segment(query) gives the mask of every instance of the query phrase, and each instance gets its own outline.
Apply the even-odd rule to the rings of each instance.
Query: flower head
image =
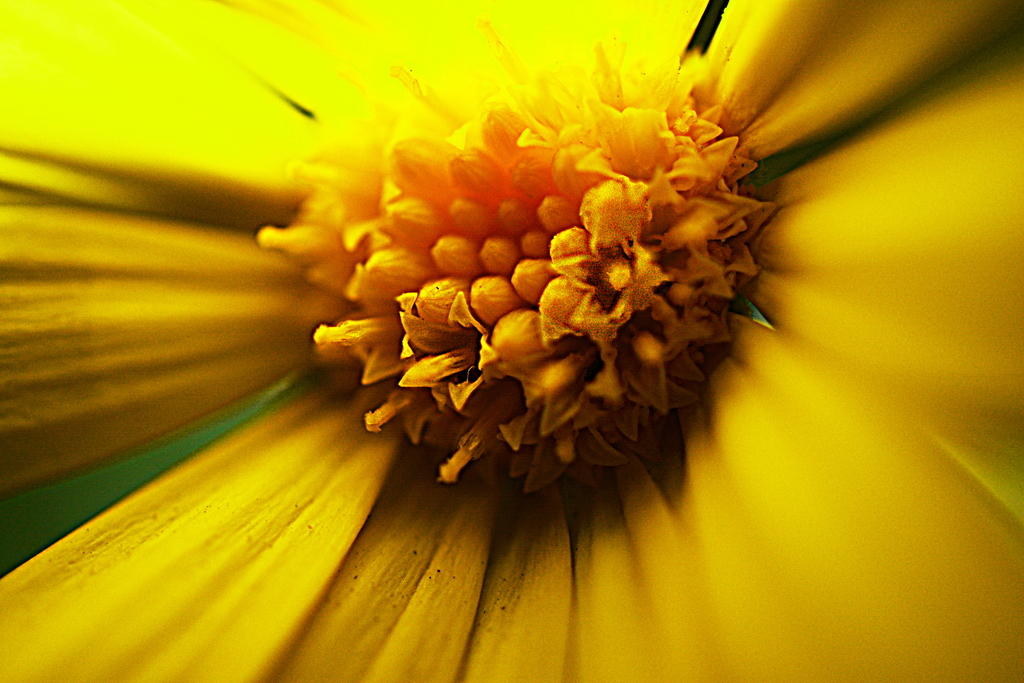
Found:
[[[482,102],[478,113],[447,136],[410,133],[406,128],[379,153],[354,158],[348,153],[301,170],[320,187],[290,228],[261,230],[260,244],[282,249],[308,262],[311,280],[343,294],[355,307],[339,324],[319,327],[314,339],[328,355],[361,359],[364,385],[397,376],[397,388],[365,421],[372,432],[401,413],[409,439],[438,444],[449,454],[438,478],[452,484],[466,465],[489,452],[504,461],[512,476],[524,476],[527,493],[547,485],[568,469],[577,477],[593,483],[595,466],[623,465],[629,452],[655,458],[656,436],[679,409],[695,403],[706,349],[728,342],[727,309],[739,288],[758,272],[749,247],[775,206],[741,192],[738,182],[757,165],[737,151],[738,137],[723,137],[720,106],[699,104],[691,91],[703,65],[699,56],[664,55],[663,62],[626,64],[626,46],[614,39],[597,43],[592,73],[572,63],[531,72],[488,20],[479,21],[509,84]],[[391,73],[422,97],[422,85],[406,70],[396,66]],[[447,115],[445,103],[429,100],[428,105]]]

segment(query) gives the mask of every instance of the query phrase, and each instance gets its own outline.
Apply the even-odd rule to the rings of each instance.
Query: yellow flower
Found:
[[[1024,674],[1023,324],[1022,201],[1024,135],[1020,7],[1011,2],[932,3],[734,2],[707,53],[710,75],[701,85],[756,160],[797,149],[869,120],[845,140],[765,189],[780,206],[757,250],[761,273],[748,293],[776,329],[735,320],[733,346],[686,431],[685,455],[645,466],[635,459],[609,472],[598,486],[501,495],[478,480],[439,487],[428,463],[404,454],[400,433],[366,434],[360,419],[368,407],[338,400],[323,386],[234,433],[73,533],[0,581],[0,680],[1019,680]],[[376,80],[397,55],[442,105],[458,113],[487,89],[487,45],[472,29],[479,6],[347,6],[328,1],[240,2],[257,15],[201,1],[54,2],[6,2],[0,12],[0,70],[5,98],[0,155],[1,357],[0,470],[4,492],[17,491],[121,453],[309,364],[309,330],[340,315],[336,302],[311,292],[291,265],[253,245],[255,226],[288,223],[303,195],[280,172],[289,160],[310,157],[334,135],[360,135],[354,116],[370,114],[355,81],[381,102],[409,106],[402,83]],[[639,54],[678,55],[703,7],[655,3],[491,3],[489,16],[529,65],[581,59],[614,27]],[[682,452],[670,430],[661,451]]]

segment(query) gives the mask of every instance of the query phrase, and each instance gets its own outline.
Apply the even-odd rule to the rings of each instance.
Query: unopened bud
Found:
[[[550,234],[554,234],[568,228],[579,224],[579,213],[577,205],[561,195],[548,195],[543,200],[537,210],[538,217],[545,230]]]
[[[541,322],[540,315],[537,311],[527,308],[518,308],[501,317],[495,324],[490,341],[491,345],[502,359],[512,360],[535,354],[544,350],[541,333]]]
[[[523,235],[520,241],[520,245],[524,256],[531,258],[545,258],[549,256],[549,249],[550,237],[547,233],[537,230],[532,230]]]
[[[451,160],[451,172],[454,183],[461,189],[472,194],[482,196],[488,196],[498,192],[503,184],[503,172],[500,166],[488,155],[478,150],[470,149],[460,153]]]
[[[644,331],[637,334],[633,341],[633,347],[634,353],[639,361],[643,364],[652,366],[661,363],[664,359],[665,345],[649,332]]]
[[[507,238],[497,237],[491,237],[486,239],[479,253],[479,258],[487,272],[492,274],[508,276],[512,274],[520,257],[519,250],[513,241]]]
[[[426,255],[421,252],[398,247],[393,247],[374,252],[366,262],[360,285],[359,297],[374,300],[390,300],[405,292],[418,290],[424,281],[435,275],[435,271]]]
[[[511,235],[520,235],[530,230],[535,224],[536,219],[533,212],[522,200],[515,198],[503,200],[498,208],[498,221],[504,233]]]
[[[449,214],[457,231],[468,236],[480,238],[490,233],[495,226],[495,218],[491,209],[473,200],[462,198],[456,198],[449,206]]]
[[[693,289],[685,284],[676,282],[671,285],[668,291],[667,296],[670,302],[676,306],[682,306],[689,301],[693,293]]]
[[[511,282],[518,295],[526,301],[534,305],[539,304],[542,295],[546,286],[556,276],[549,260],[543,259],[524,259],[517,264],[511,278]]]
[[[468,296],[470,292],[470,283],[467,279],[455,277],[448,277],[428,283],[420,289],[416,302],[417,310],[421,318],[439,324],[448,324],[449,312],[457,294],[461,291]]]
[[[550,149],[534,147],[524,151],[524,156],[513,169],[511,175],[512,185],[528,197],[537,199],[554,191],[555,187],[551,177],[551,161],[552,153]]]
[[[448,142],[437,138],[411,138],[396,143],[390,154],[388,173],[399,188],[409,194],[445,205],[451,200],[453,191],[450,162],[458,150]]]
[[[467,277],[472,277],[481,273],[483,269],[477,257],[477,248],[474,242],[464,237],[457,235],[446,235],[438,239],[430,253],[439,271],[446,274]]]
[[[387,232],[401,242],[425,246],[433,243],[441,233],[443,226],[443,219],[432,204],[417,197],[406,196],[389,203],[385,208],[386,214],[390,222]]]
[[[525,305],[524,301],[517,295],[509,280],[501,276],[487,276],[476,279],[472,284],[470,301],[473,311],[481,321],[488,325],[493,325],[503,316],[512,311]]]
[[[520,136],[527,126],[525,120],[518,114],[507,107],[496,107],[486,111],[481,123],[481,136],[489,151],[500,161],[506,161],[518,155],[521,151],[517,144]]]

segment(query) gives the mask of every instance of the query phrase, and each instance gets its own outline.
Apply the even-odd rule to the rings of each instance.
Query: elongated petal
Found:
[[[693,32],[705,6],[705,1],[667,2],[656,0],[628,3],[605,0],[583,4],[573,0],[514,2],[510,1],[462,0],[440,4],[409,2],[394,4],[319,2],[315,0],[227,0],[231,4],[275,21],[339,57],[345,71],[358,76],[374,98],[408,106],[412,98],[390,73],[393,62],[403,63],[414,80],[427,92],[434,92],[447,109],[458,117],[474,113],[466,107],[478,97],[491,94],[501,70],[483,32],[477,28],[477,18],[483,13],[491,19],[504,47],[516,54],[528,71],[545,68],[564,61],[591,66],[595,43],[616,33],[627,46],[627,60],[645,56],[652,68],[679,57]]]
[[[345,25],[359,26],[374,39],[406,50],[394,58],[418,55],[436,57],[447,68],[457,65],[466,66],[465,58],[477,54],[486,55],[487,43],[482,33],[474,28],[478,14],[487,13],[508,43],[532,67],[543,67],[568,58],[577,61],[591,52],[596,41],[615,31],[629,42],[632,56],[660,54],[664,59],[681,53],[704,9],[705,1],[669,2],[647,0],[629,5],[603,0],[582,5],[574,0],[539,1],[516,1],[458,0],[438,7],[409,2],[386,6],[371,3],[351,4],[297,0],[274,2],[266,0],[227,0],[227,4],[235,5],[267,17],[342,55],[358,59],[354,45],[347,45],[336,35],[324,30],[326,23],[338,29]],[[430,71],[437,71],[439,65],[425,65]]]
[[[990,71],[983,80],[931,101],[781,180],[778,202],[785,207],[773,221],[763,243],[766,272],[754,297],[777,326],[803,345],[873,385],[880,400],[940,437],[968,460],[976,458],[978,471],[1020,476],[1024,469],[1019,448],[1024,442],[1024,324],[1018,312],[1024,307],[1024,231],[1024,197],[1019,190],[1024,182],[1024,126],[1015,111],[1024,94],[1024,69],[1018,59]],[[989,445],[1003,454],[1001,467],[986,454]],[[955,141],[949,131],[964,131],[962,144]]]
[[[658,637],[652,643],[657,643],[669,671],[669,680],[718,680],[722,678],[719,659],[719,648],[714,631],[711,605],[708,599],[705,572],[693,528],[677,516],[644,467],[637,459],[615,470],[626,529],[631,541],[635,563],[650,602],[651,619],[657,624]],[[667,450],[662,470],[680,465],[682,453]]]
[[[749,324],[739,334],[738,362],[729,360],[714,379],[708,429],[692,431],[688,444],[689,480],[676,497],[701,540],[710,593],[718,608],[718,628],[734,680],[1016,680],[1023,674],[1020,635],[1024,630],[1024,540],[1021,527],[971,478],[897,410],[857,384],[831,362],[804,351],[776,332]]]
[[[700,545],[692,521],[681,517],[640,462],[634,459],[615,470],[616,488],[603,487],[581,521],[576,559],[577,612],[575,622],[576,647],[566,679],[585,681],[614,681],[637,678],[654,681],[724,680],[722,649],[716,633],[715,596],[709,595]],[[677,492],[681,483],[669,470],[682,471],[681,453],[668,451],[659,469],[669,492]]]
[[[328,51],[316,42],[302,38],[285,25],[280,25],[252,13],[238,10],[223,3],[206,0],[122,0],[142,16],[151,17],[153,22],[171,26],[178,32],[194,36],[195,41],[227,62],[234,62],[252,77],[264,83],[305,110],[329,136],[341,134],[348,119],[355,117],[367,118],[371,113],[368,103],[356,87],[342,76],[343,68],[336,51]],[[326,5],[318,3],[308,3],[317,6],[325,13],[332,14]],[[329,26],[317,25],[325,38]],[[270,17],[283,20],[288,14],[282,13]],[[282,12],[280,3],[273,3]]]
[[[461,481],[458,486],[446,488],[434,482],[433,470],[422,454],[414,451],[404,456],[409,459],[403,472],[390,482],[339,572],[332,588],[295,650],[285,658],[274,680],[295,681],[453,681],[457,675],[479,601],[493,524],[494,496],[477,482]]]
[[[129,198],[138,204],[139,192],[159,189],[139,187],[130,176],[118,182],[118,171],[146,176],[191,178],[197,189],[214,179],[248,188],[257,187],[283,204],[294,205],[297,199],[294,186],[284,176],[284,165],[291,159],[311,154],[320,136],[316,126],[265,85],[218,53],[149,13],[139,17],[112,0],[87,3],[52,0],[42,2],[14,0],[0,7],[0,86],[8,103],[0,127],[0,147],[4,152],[71,166],[124,188]],[[32,177],[17,181],[39,189],[60,190]],[[161,207],[159,196],[151,201]]]
[[[363,432],[357,409],[332,409],[319,391],[245,429],[163,477],[0,580],[0,602],[4,616],[0,629],[5,646],[4,673],[12,681],[74,680],[192,680],[247,681],[259,678],[300,626],[362,526],[386,474],[398,440]]]
[[[206,230],[190,225],[50,207],[0,207],[0,298],[3,302],[0,335],[0,488],[7,493],[78,469],[172,430],[222,405],[261,388],[310,361],[310,331],[330,310],[314,299],[291,265],[257,248],[251,236]]]
[[[730,131],[741,132],[755,158],[764,158],[774,152],[836,132],[884,106],[917,84],[979,48],[1021,19],[1021,4],[1007,0],[983,0],[941,5],[923,0],[908,3],[801,0],[786,2],[758,2],[754,0],[731,1],[708,54],[715,77],[713,84],[714,99],[724,105],[731,119],[725,124]]]
[[[509,512],[513,517],[507,535],[500,536],[491,555],[472,637],[468,647],[464,681],[486,683],[514,682],[528,680],[539,683],[562,680],[569,626],[572,591],[572,574],[568,532],[562,502],[553,486],[521,500],[518,508]]]
[[[662,630],[665,625],[651,612],[654,608],[645,578],[637,565],[618,496],[612,487],[605,484],[599,490],[591,506],[582,514],[575,555],[576,602],[573,668],[566,672],[567,679],[587,682],[633,680],[667,681],[676,680],[679,670],[674,652],[666,649],[668,633]]]

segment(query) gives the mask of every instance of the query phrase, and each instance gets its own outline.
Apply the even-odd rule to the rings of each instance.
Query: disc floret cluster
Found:
[[[530,74],[506,49],[496,51],[511,83],[481,105],[479,114],[450,135],[404,134],[378,145],[371,135],[318,162],[297,165],[296,173],[316,188],[292,226],[261,230],[260,244],[288,251],[306,262],[310,279],[345,298],[351,313],[316,330],[313,338],[325,359],[362,363],[362,383],[392,382],[389,398],[364,418],[369,431],[399,419],[411,440],[441,447],[448,457],[439,467],[439,480],[452,484],[468,464],[483,458],[524,479],[527,492],[545,486],[566,472],[588,481],[598,468],[656,454],[659,429],[696,401],[705,377],[707,350],[729,342],[728,306],[739,288],[758,273],[751,248],[775,206],[749,196],[740,180],[756,166],[719,126],[722,108],[702,104],[693,95],[693,70],[675,57],[660,65],[624,64],[625,47],[612,39],[597,45],[595,69],[564,65]]]

